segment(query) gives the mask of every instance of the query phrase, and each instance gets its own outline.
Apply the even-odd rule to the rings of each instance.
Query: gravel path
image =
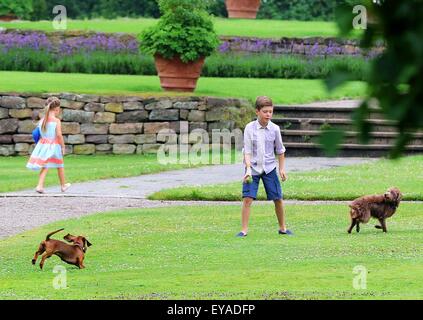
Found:
[[[209,166],[198,168],[171,171],[155,174],[151,174],[135,177],[110,179],[76,184],[71,187],[67,193],[71,196],[111,196],[145,198],[149,195],[165,188],[172,188],[190,185],[197,185],[197,186],[240,181],[242,180],[243,164],[231,164],[229,165],[223,165]],[[359,163],[373,160],[368,158],[334,158],[316,157],[312,158],[306,157],[292,157],[286,159],[286,171],[288,172],[315,170]],[[59,187],[46,188],[46,194],[60,194]],[[33,189],[15,193],[13,195],[35,195]]]
[[[60,193],[58,187],[46,188],[46,195],[38,195],[33,190],[29,190],[8,194],[0,194],[0,239],[56,221],[83,216],[90,214],[130,208],[145,208],[181,205],[224,205],[233,204],[239,206],[241,202],[208,202],[152,201],[145,199],[148,195],[162,189],[188,185],[204,185],[240,181],[243,172],[242,163],[232,165],[222,165],[166,172],[129,178],[103,180],[92,182],[74,184],[67,194]],[[374,160],[367,158],[286,158],[286,172],[314,170],[358,163]],[[269,203],[270,202],[256,202],[257,205]],[[303,203],[299,202],[286,201],[286,203]],[[315,204],[328,202],[312,202]]]

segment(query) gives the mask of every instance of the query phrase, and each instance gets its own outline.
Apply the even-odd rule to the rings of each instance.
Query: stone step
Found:
[[[357,106],[350,106],[352,105],[346,106],[319,106],[299,105],[275,105],[274,108],[274,113],[277,112],[286,111],[284,110],[291,111],[307,111],[312,110],[324,112],[349,112],[353,111],[356,107]]]
[[[355,108],[353,107],[343,107],[305,106],[274,106],[274,118],[282,117],[301,118],[314,118],[337,119],[350,119],[351,115]],[[369,116],[370,119],[383,119],[383,115],[380,113],[379,109],[373,108]]]
[[[309,142],[313,142],[317,143],[321,132],[316,130],[281,130],[282,136],[284,142],[295,142],[300,143]],[[397,132],[371,132],[369,144],[375,144],[390,145],[394,144],[397,137]],[[358,136],[358,132],[350,131],[344,131],[344,144],[359,144]],[[414,139],[408,144],[412,145],[423,145],[423,133],[414,133],[413,135]]]
[[[287,148],[290,155],[303,156],[320,156],[324,155],[318,144],[318,139],[320,132],[323,128],[334,128],[341,130],[345,133],[343,144],[340,147],[339,156],[356,156],[373,157],[386,156],[392,148],[395,143],[397,135],[396,121],[385,120],[377,104],[373,103],[370,109],[370,113],[367,121],[372,125],[369,144],[365,145],[358,142],[358,134],[351,118],[354,111],[360,103],[359,101],[333,101],[331,102],[318,102],[308,105],[288,105],[290,106],[279,105],[275,106],[272,122],[280,126],[284,143]],[[423,153],[423,131],[420,131],[413,135],[413,139],[406,148],[405,154]]]
[[[303,130],[320,130],[322,126],[330,125],[331,127],[346,131],[354,130],[353,121],[350,119],[337,119],[315,118],[316,119],[291,117],[285,118],[279,118],[275,117],[277,118],[272,118],[272,122],[278,124],[282,129]],[[373,131],[392,132],[396,131],[393,121],[377,119],[370,119],[369,121],[372,125]]]
[[[338,153],[337,156],[344,157],[378,157],[387,156],[389,152],[392,148],[392,145],[382,144],[370,144],[366,145],[358,144],[342,144]],[[286,153],[287,156],[325,156],[325,154],[318,144],[314,143],[307,143],[287,142],[283,142],[287,150]],[[406,147],[404,154],[408,155],[415,154],[421,154],[423,151],[423,145],[410,145]]]

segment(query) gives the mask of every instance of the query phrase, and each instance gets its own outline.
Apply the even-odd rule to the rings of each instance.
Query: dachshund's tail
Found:
[[[61,228],[61,229],[54,231],[50,233],[46,236],[46,241],[50,239],[51,236],[59,232],[64,230],[64,228]]]

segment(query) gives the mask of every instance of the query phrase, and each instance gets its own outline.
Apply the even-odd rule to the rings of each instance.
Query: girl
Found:
[[[37,187],[36,187],[35,191],[39,193],[44,193],[44,182],[49,168],[57,168],[62,192],[64,192],[72,185],[65,182],[63,157],[65,154],[65,146],[61,126],[61,121],[57,118],[60,112],[60,100],[55,97],[50,97],[46,102],[44,116],[37,125],[40,127],[41,137],[31,155],[26,167],[32,170],[41,170]]]

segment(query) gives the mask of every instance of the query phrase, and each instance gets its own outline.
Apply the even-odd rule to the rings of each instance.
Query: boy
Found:
[[[286,228],[284,216],[281,185],[276,170],[275,151],[278,156],[279,166],[279,171],[282,181],[286,181],[287,177],[284,167],[285,156],[284,155],[286,149],[283,144],[279,126],[270,121],[273,114],[273,104],[271,99],[265,96],[259,96],[256,101],[256,110],[257,120],[250,122],[246,127],[244,133],[244,163],[246,167],[246,172],[243,181],[242,229],[237,235],[237,237],[243,237],[247,236],[248,230],[248,222],[250,214],[250,209],[252,202],[256,199],[260,178],[263,180],[268,200],[273,200],[275,204],[275,212],[277,216],[279,225],[279,234],[284,235],[294,235],[291,231]]]

